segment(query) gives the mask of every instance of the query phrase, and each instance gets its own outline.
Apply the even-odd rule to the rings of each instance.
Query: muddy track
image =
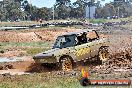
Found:
[[[90,68],[94,70],[91,70],[91,71],[102,74],[108,74],[114,72],[115,69],[121,69],[122,67],[122,70],[128,70],[132,69],[132,64],[131,66],[132,60],[132,31],[128,29],[126,29],[119,27],[112,27],[108,29],[103,29],[98,31],[103,31],[102,34],[104,31],[104,35],[105,35],[109,38],[110,42],[109,50],[110,56],[108,61],[103,65],[101,65],[97,63],[95,63],[95,61],[91,62],[84,62],[86,63],[81,62],[76,65],[78,66],[73,69],[75,71],[80,71],[82,67],[86,68]],[[3,70],[10,69],[18,69],[22,71],[31,72],[39,72],[37,73],[46,72],[57,72],[59,70],[60,73],[62,71],[55,67],[55,65],[51,65],[47,64],[48,65],[43,65],[37,64],[31,61],[27,62],[13,63],[7,63],[4,65],[8,65],[2,68],[1,66],[0,69],[5,69]],[[56,30],[53,30],[54,32],[48,30],[46,31],[43,30],[43,32],[41,31],[32,33],[37,37],[37,39],[42,40],[47,40],[45,39],[47,38],[52,35],[52,36],[56,36],[62,33],[66,32],[68,32],[63,30],[62,32],[56,32]],[[58,33],[57,35],[53,35],[53,33]],[[49,36],[48,37],[45,38],[45,36]],[[45,33],[49,33],[50,34],[45,34]],[[42,38],[38,38],[38,37],[42,36],[40,37]],[[0,35],[2,36],[2,34]],[[2,38],[4,37],[0,37]],[[94,63],[94,66],[93,64]],[[11,66],[12,65],[14,66]]]

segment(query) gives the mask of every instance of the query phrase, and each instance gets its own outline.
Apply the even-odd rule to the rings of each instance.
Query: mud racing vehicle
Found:
[[[100,39],[99,36],[95,30],[85,30],[83,31],[75,32],[62,35],[57,37],[57,38],[52,49],[38,54],[33,57],[36,63],[58,63],[62,70],[68,70],[73,68],[74,63],[85,60],[90,59],[94,57],[98,57],[98,60],[102,62],[105,62],[108,58],[108,42],[107,38],[104,38]]]

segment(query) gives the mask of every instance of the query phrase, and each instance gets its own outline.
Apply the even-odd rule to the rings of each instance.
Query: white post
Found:
[[[30,3],[30,17],[32,13],[31,8],[32,4],[31,6],[32,2],[31,4],[31,0],[30,0],[29,5]],[[30,20],[31,20],[31,19],[30,18]]]
[[[55,14],[55,10],[54,6],[56,5],[53,5],[53,22],[54,20]]]
[[[118,6],[118,19],[120,16],[120,10],[119,12],[120,8]]]

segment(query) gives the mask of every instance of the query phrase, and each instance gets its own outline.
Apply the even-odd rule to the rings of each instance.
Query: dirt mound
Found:
[[[34,32],[38,37],[39,38],[44,41],[54,41],[57,37],[58,36],[65,34],[65,33],[78,31],[79,30],[71,29],[50,29],[46,30],[36,31]]]
[[[35,41],[33,42],[44,41],[51,41],[55,40],[57,36],[61,35],[68,32],[72,32],[76,30],[74,29],[53,29],[45,30],[47,29],[43,30],[33,30],[29,31],[31,30],[19,31],[0,31],[0,42],[30,42]]]
[[[25,42],[36,41],[40,41],[40,40],[36,35],[34,32],[24,33],[19,32],[15,32],[11,31],[12,32],[1,32],[0,35],[0,42]]]

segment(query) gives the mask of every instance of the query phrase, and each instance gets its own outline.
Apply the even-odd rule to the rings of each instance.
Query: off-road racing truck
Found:
[[[76,32],[66,34],[59,36],[58,36],[52,49],[45,52],[40,53],[34,56],[33,59],[34,59],[36,63],[58,63],[62,70],[68,70],[73,68],[74,63],[85,60],[90,59],[94,57],[98,57],[98,60],[102,62],[105,62],[108,58],[108,40],[105,38],[100,39],[96,31],[94,30],[86,30],[82,31]]]

